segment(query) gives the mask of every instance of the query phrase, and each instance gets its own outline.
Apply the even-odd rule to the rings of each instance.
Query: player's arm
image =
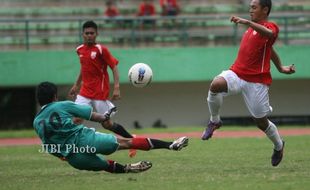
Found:
[[[99,122],[103,122],[109,119],[110,119],[111,115],[115,113],[116,111],[116,107],[112,108],[108,111],[106,113],[102,114],[95,112],[91,106],[87,105],[80,105],[75,103],[71,101],[64,101],[63,104],[63,109],[67,111],[68,113],[72,114],[73,117],[76,117],[92,121]]]
[[[295,72],[295,69],[294,64],[293,64],[289,66],[283,66],[279,57],[277,53],[272,46],[271,53],[271,59],[274,64],[279,72],[282,73],[287,74],[291,74]]]
[[[114,83],[114,87],[112,96],[112,100],[119,100],[121,96],[120,95],[120,89],[119,78],[119,74],[117,65],[115,65],[112,70]]]
[[[95,112],[91,112],[91,115],[89,120],[92,121],[98,122],[102,123],[110,119],[111,116],[114,115],[117,110],[117,108],[115,107],[113,107],[103,114]],[[122,134],[116,133],[120,135]],[[115,132],[114,130],[113,132]]]
[[[101,114],[96,112],[92,112],[91,114],[90,121],[99,122],[101,123],[107,120],[108,119],[110,118],[105,115],[107,114]]]
[[[73,98],[78,94],[78,91],[80,87],[82,82],[82,79],[81,70],[76,81],[72,87],[69,92],[69,96]]]
[[[230,19],[230,21],[235,23],[238,24],[243,24],[248,26],[252,28],[260,34],[264,36],[270,37],[269,38],[273,36],[273,31],[270,29],[262,25],[246,19],[241,18],[236,16],[232,16]]]

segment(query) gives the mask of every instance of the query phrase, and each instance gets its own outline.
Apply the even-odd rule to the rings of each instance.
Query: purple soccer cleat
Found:
[[[207,128],[205,129],[202,135],[201,139],[203,140],[207,140],[212,137],[214,131],[222,126],[222,121],[216,122],[209,121]]]
[[[274,150],[271,158],[271,162],[272,166],[276,166],[280,164],[279,163],[282,161],[284,149],[285,142],[282,140],[283,145],[281,150],[277,151],[278,150]]]

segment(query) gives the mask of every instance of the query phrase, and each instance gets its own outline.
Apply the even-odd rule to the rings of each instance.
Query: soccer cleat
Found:
[[[221,121],[217,122],[215,122],[209,121],[207,128],[205,129],[202,135],[201,139],[203,140],[207,140],[212,137],[214,131],[222,126],[222,122]]]
[[[152,167],[152,163],[148,161],[141,161],[136,163],[130,164],[126,164],[125,167],[125,172],[128,173],[139,173],[147,170],[151,168]]]
[[[187,146],[188,146],[188,141],[189,141],[188,137],[184,136],[185,137],[181,137],[172,142],[172,143],[169,147],[169,149],[177,151],[179,151],[183,148]]]
[[[282,141],[283,145],[281,150],[277,151],[278,150],[274,150],[271,158],[271,162],[272,166],[276,166],[282,161],[284,149],[285,143],[286,142]]]
[[[115,107],[113,107],[104,113],[105,119],[104,121],[106,121],[110,119],[117,111],[117,108]]]

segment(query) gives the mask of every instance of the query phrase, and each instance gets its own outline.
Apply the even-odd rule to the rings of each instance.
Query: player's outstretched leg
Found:
[[[277,166],[282,160],[283,156],[283,152],[285,143],[282,139],[275,124],[265,118],[258,120],[257,118],[256,121],[258,122],[258,126],[261,130],[265,132],[266,136],[273,142],[274,146],[274,150],[271,158],[271,162],[272,166]],[[269,124],[267,128],[262,127],[262,124],[259,122],[262,121],[265,123],[268,122],[268,124]]]
[[[210,113],[210,120],[207,127],[204,131],[201,138],[203,140],[207,140],[213,136],[213,133],[214,131],[222,126],[222,122],[221,122],[219,113],[221,106],[223,102],[223,95],[214,91],[211,91],[213,87],[214,88],[216,89],[222,86],[226,86],[224,89],[228,87],[227,86],[225,79],[221,77],[220,78],[214,79],[211,84],[210,89],[208,93],[208,97],[207,100]]]
[[[140,161],[136,163],[127,164],[123,165],[117,162],[112,160],[108,160],[108,167],[104,169],[106,171],[112,173],[138,173],[146,171],[152,167],[152,163],[148,161]]]
[[[137,137],[128,139],[121,138],[117,138],[119,145],[119,149],[132,149],[143,150],[147,151],[151,149],[167,149],[172,150],[179,151],[185,147],[188,146],[189,138],[184,136],[177,139],[172,142],[165,141],[157,139],[153,139],[149,138]]]

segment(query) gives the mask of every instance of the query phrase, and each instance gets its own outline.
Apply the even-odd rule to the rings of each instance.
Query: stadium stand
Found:
[[[66,49],[81,43],[80,29],[82,22],[88,19],[93,19],[99,22],[100,32],[100,36],[98,40],[113,47],[177,46],[185,46],[190,45],[194,46],[207,45],[228,45],[238,43],[242,29],[233,26],[229,21],[229,16],[234,13],[241,14],[247,16],[248,4],[240,0],[207,0],[181,0],[180,2],[182,11],[180,16],[173,18],[156,17],[156,30],[152,30],[140,31],[138,26],[140,21],[135,16],[136,10],[140,0],[118,0],[116,1],[123,17],[116,22],[110,22],[103,15],[105,2],[97,0],[88,1],[76,0],[78,1],[68,0],[61,1],[43,0],[36,1],[32,0],[25,1],[19,0],[0,0],[1,4],[0,13],[0,34],[3,40],[0,42],[0,46],[2,50],[27,49],[51,49],[55,48]],[[287,44],[302,44],[309,43],[310,39],[309,28],[310,2],[305,0],[297,0],[293,1],[279,0],[274,3],[273,11],[271,17],[281,25],[280,43]],[[161,11],[158,7],[157,12]]]

